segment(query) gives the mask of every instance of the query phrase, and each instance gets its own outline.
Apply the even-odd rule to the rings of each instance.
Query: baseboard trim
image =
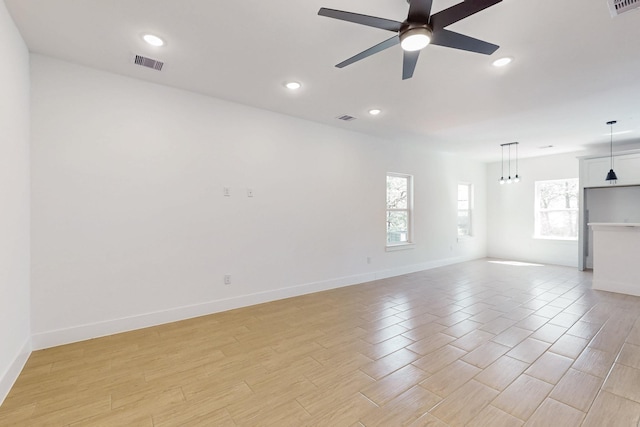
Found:
[[[384,270],[359,274],[268,291],[212,301],[193,305],[172,308],[165,310],[89,324],[32,334],[32,345],[34,350],[43,349],[71,343],[144,328],[249,306],[292,297],[393,277],[472,260],[479,257],[453,257],[444,259]]]
[[[20,351],[5,373],[0,378],[0,404],[1,406],[8,394],[24,367],[32,351],[32,343],[31,339],[27,339]]]
[[[482,257],[453,257],[405,266],[376,272],[375,277],[376,280],[398,276],[417,272],[459,263],[484,258]]]
[[[494,252],[487,255],[488,258],[521,262],[536,263],[546,265],[553,265],[578,268],[578,264],[577,259],[569,261],[568,260],[556,259],[551,260],[534,257],[523,257],[513,256],[513,254],[505,254],[498,252]]]
[[[621,282],[604,279],[596,278],[594,273],[594,277],[592,281],[592,287],[594,290],[598,290],[619,293],[629,295],[640,296],[640,286],[637,284],[632,284],[625,282]]]

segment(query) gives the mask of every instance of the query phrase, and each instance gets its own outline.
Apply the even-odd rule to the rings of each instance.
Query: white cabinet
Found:
[[[584,188],[611,186],[640,185],[640,152],[631,153],[614,155],[614,170],[618,178],[616,183],[612,184],[605,179],[608,173],[611,168],[610,157],[589,157],[581,159],[581,165],[580,169],[581,179],[580,185]]]
[[[587,222],[601,222],[612,221],[612,217],[621,215],[620,205],[614,204],[609,206],[609,211],[615,213],[611,215],[603,214],[596,218],[597,214],[590,218],[590,208],[596,207],[593,203],[599,201],[595,200],[589,201],[587,195],[609,188],[622,187],[617,190],[633,190],[632,186],[640,186],[640,150],[636,149],[622,152],[614,153],[614,170],[618,178],[615,184],[606,181],[607,174],[611,168],[611,160],[608,154],[579,157],[580,165],[580,196],[579,200],[580,212],[579,245],[578,265],[580,270],[590,267],[593,259],[589,253],[592,248],[592,232],[587,226]],[[631,209],[625,208],[627,211],[640,212],[640,200],[633,192],[624,204],[626,208],[630,203],[638,207]],[[614,218],[621,222],[633,217],[635,220],[635,214],[624,216],[620,218]]]
[[[588,225],[593,229],[594,243],[594,259],[592,287],[595,289],[632,295],[640,296],[640,272],[637,268],[637,250],[640,245],[640,224],[624,223],[592,223]]]

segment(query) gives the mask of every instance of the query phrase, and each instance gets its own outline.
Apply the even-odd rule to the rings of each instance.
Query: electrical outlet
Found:
[[[230,285],[231,283],[231,275],[224,275],[224,284],[226,285]]]
[[[228,187],[223,187],[223,195],[226,197],[230,197],[230,188]]]
[[[254,195],[253,189],[249,188],[247,190],[247,197],[253,197]]]

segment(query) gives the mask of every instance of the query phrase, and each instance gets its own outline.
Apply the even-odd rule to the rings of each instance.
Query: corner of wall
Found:
[[[0,378],[0,405],[3,403],[24,367],[33,349],[31,338],[28,338],[15,358],[7,370]]]
[[[1,319],[0,326],[0,404],[5,399],[25,364],[31,352],[30,325],[30,145],[30,74],[29,51],[4,2],[0,2],[0,47],[5,65],[0,70],[0,126],[4,135],[0,142],[0,169],[4,178],[0,181],[0,203],[2,210],[0,225],[0,304]]]

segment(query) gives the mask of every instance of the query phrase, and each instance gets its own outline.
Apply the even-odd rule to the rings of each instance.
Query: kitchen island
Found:
[[[640,223],[588,223],[593,231],[593,289],[640,296]]]

